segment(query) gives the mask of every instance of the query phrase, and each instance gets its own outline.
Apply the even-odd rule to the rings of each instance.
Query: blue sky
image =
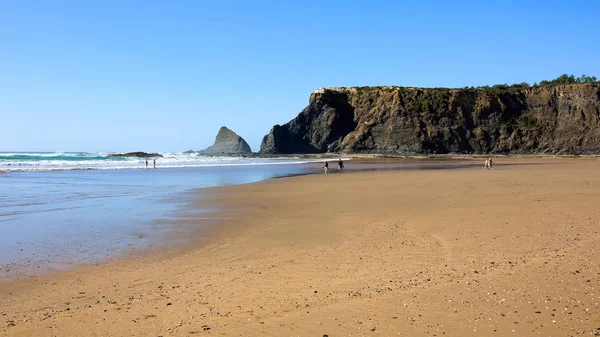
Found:
[[[242,135],[256,151],[261,139],[273,125],[287,122],[305,107],[312,91],[323,86],[394,85],[436,87],[456,87],[552,79],[563,73],[600,76],[600,26],[597,19],[600,1],[326,1],[63,1],[50,1],[3,1],[0,7],[0,151],[22,150],[73,151],[180,151],[203,148],[211,144],[220,126],[225,125]]]

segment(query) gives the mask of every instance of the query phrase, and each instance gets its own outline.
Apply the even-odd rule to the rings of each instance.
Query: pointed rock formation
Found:
[[[220,129],[215,139],[215,143],[211,146],[197,153],[202,154],[215,155],[220,154],[231,154],[248,153],[252,152],[250,147],[244,139],[231,130],[224,126],[220,128]]]

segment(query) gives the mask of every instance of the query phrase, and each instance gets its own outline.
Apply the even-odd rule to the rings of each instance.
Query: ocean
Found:
[[[0,152],[0,278],[16,277],[34,273],[69,268],[77,265],[97,262],[124,254],[135,249],[162,244],[168,234],[179,229],[169,224],[177,220],[178,212],[185,202],[186,191],[207,187],[249,183],[277,177],[307,173],[316,169],[317,165],[302,165],[316,160],[293,158],[272,158],[211,157],[180,153],[160,153],[165,157],[157,158],[157,168],[153,170],[151,158],[147,169],[144,158],[113,158],[107,153],[73,152],[58,153],[42,152]]]
[[[0,152],[0,278],[12,278],[71,268],[78,265],[95,263],[123,255],[141,248],[158,247],[172,244],[173,234],[191,229],[180,226],[189,214],[190,198],[202,198],[202,188],[254,182],[284,176],[316,173],[323,174],[320,163],[324,159],[216,157],[179,153],[160,153],[164,156],[157,159],[157,169],[153,168],[152,158],[147,169],[144,158],[115,158],[106,153],[78,152],[53,153],[47,152]],[[348,170],[423,170],[473,167],[473,163],[427,160],[350,162],[345,165]],[[203,217],[202,213],[215,210],[201,207],[194,211],[193,217]],[[330,171],[337,174],[335,160],[330,160]]]
[[[145,169],[145,158],[110,157],[110,153],[76,152],[0,152],[0,172],[64,171],[73,170],[122,170]],[[263,158],[223,157],[201,156],[195,153],[190,154],[182,153],[161,153],[162,158],[157,158],[157,167],[162,168],[187,168],[210,167],[271,165],[283,164],[288,165],[306,163],[307,160],[296,158]],[[152,168],[152,161],[150,157],[148,166]]]

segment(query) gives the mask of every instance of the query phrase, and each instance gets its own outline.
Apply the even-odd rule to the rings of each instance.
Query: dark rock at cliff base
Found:
[[[350,96],[343,92],[328,90],[327,94],[315,99],[311,96],[310,104],[294,119],[285,125],[275,125],[269,134],[262,139],[261,153],[319,153],[326,152],[330,144],[340,139],[355,129],[357,125],[355,118],[355,109],[349,100]]]
[[[251,153],[251,148],[244,139],[231,130],[224,126],[220,128],[220,129],[215,139],[215,143],[211,146],[202,151],[198,151],[199,154],[207,155],[228,154]]]
[[[164,157],[160,154],[156,153],[135,152],[134,152],[128,152],[130,153],[114,154],[109,155],[109,157],[130,157],[145,158],[160,157]]]
[[[514,154],[594,154],[600,152],[600,85],[595,83],[522,88],[518,90],[494,91],[479,89],[437,89],[390,87],[332,88],[319,89],[311,94],[309,104],[296,118],[283,125],[275,125],[262,141],[261,153],[267,154],[340,152],[347,153],[372,153],[404,155],[458,153],[474,154],[485,153]]]

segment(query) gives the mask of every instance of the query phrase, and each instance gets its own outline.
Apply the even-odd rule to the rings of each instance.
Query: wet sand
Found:
[[[265,165],[188,167],[152,169],[72,170],[40,172],[15,172],[0,176],[0,256],[0,279],[11,278],[71,268],[76,265],[103,262],[128,254],[132,251],[171,244],[165,237],[179,229],[171,227],[171,221],[179,216],[178,208],[188,200],[182,197],[188,190],[201,188],[260,181],[281,175],[302,173],[305,169],[304,165],[274,164]]]
[[[246,185],[215,188],[197,202],[197,208],[218,208],[226,210],[203,216],[209,220],[195,220],[198,238],[189,246],[43,276],[0,283],[0,336],[165,336],[212,335],[235,336],[414,336],[418,335],[443,336],[563,336],[590,335],[600,331],[600,248],[600,161],[596,159],[504,159],[498,159],[494,172],[482,168],[364,172],[294,177]]]

